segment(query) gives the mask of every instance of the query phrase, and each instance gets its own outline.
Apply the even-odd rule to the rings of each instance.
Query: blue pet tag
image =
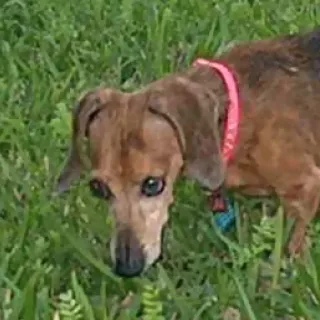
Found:
[[[229,228],[233,226],[236,218],[235,211],[234,207],[231,201],[228,197],[224,197],[223,199],[225,203],[223,210],[215,211],[214,209],[213,214],[213,219],[218,227],[224,232],[229,230]]]

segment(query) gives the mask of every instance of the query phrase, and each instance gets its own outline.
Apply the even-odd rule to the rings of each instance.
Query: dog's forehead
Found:
[[[147,176],[161,176],[165,175],[169,165],[169,158],[157,150],[146,147],[142,149],[138,149],[134,147],[129,149],[129,156],[124,156],[121,160],[121,164],[124,171],[127,167],[129,170],[128,174],[129,174],[132,180],[140,180]]]
[[[147,176],[163,176],[169,170],[171,157],[180,150],[173,130],[170,124],[162,118],[148,111],[146,104],[146,100],[143,94],[133,95],[127,94],[125,95],[117,95],[116,99],[112,99],[93,121],[90,126],[90,134],[89,138],[90,146],[90,155],[93,171],[98,172],[101,177],[104,176],[111,180],[141,181]]]
[[[119,130],[116,125],[109,122],[110,126],[105,132],[101,132],[99,136],[92,136],[91,140],[100,140],[98,141],[91,141],[91,157],[93,168],[105,173],[108,176],[114,178],[123,178],[133,180],[139,180],[147,175],[152,175],[159,176],[164,174],[169,163],[170,157],[168,150],[168,141],[164,141],[165,134],[163,135],[151,130],[144,130],[140,133],[135,135],[129,135],[125,141],[121,140]]]

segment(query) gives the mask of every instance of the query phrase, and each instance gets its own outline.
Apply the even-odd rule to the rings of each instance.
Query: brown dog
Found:
[[[224,184],[228,188],[237,188],[246,194],[255,195],[268,195],[275,193],[280,199],[287,214],[295,219],[295,225],[289,244],[289,252],[293,254],[301,252],[307,226],[315,215],[319,204],[320,188],[320,29],[308,33],[246,43],[238,45],[218,58],[229,65],[238,81],[242,107],[242,114],[239,129],[239,137],[232,160],[226,167],[221,157],[220,138],[223,133],[223,123],[228,105],[228,95],[220,75],[207,66],[194,66],[183,72],[170,75],[152,83],[141,90],[130,94],[107,88],[97,88],[85,94],[74,112],[72,141],[69,158],[58,182],[58,191],[62,192],[68,189],[73,180],[79,177],[85,163],[90,163],[92,170],[91,188],[97,195],[109,200],[116,222],[116,231],[111,243],[111,253],[117,275],[136,276],[157,260],[161,250],[161,232],[168,218],[168,208],[173,200],[173,184],[181,172],[197,180],[205,187],[215,190]],[[89,143],[89,152],[82,151],[82,141],[87,136]]]

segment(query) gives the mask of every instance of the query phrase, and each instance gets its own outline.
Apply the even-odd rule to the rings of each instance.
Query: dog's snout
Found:
[[[117,239],[116,253],[115,258],[115,273],[122,277],[134,277],[140,275],[144,269],[145,263],[145,259],[143,250],[139,242],[133,234],[133,233],[127,230],[120,233]]]

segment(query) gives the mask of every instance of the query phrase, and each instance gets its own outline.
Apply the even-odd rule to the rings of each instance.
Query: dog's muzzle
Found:
[[[125,277],[135,277],[140,275],[143,271],[145,267],[145,258],[143,250],[139,242],[130,229],[125,229],[120,232],[117,237],[116,244],[115,252],[114,271],[118,276]]]

